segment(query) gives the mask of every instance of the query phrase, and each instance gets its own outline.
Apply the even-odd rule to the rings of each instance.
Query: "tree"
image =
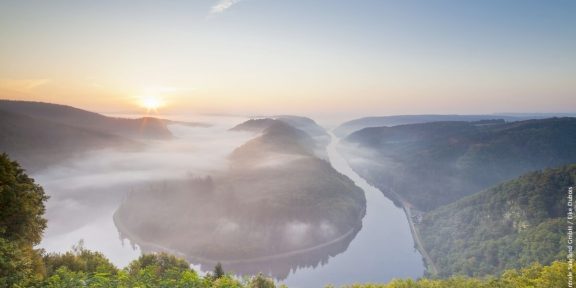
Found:
[[[46,226],[46,219],[42,218],[45,211],[44,203],[48,198],[41,187],[34,182],[16,162],[10,160],[4,152],[0,157],[0,286],[25,286],[30,282],[43,276],[44,272],[39,251],[32,248],[41,241],[42,233]]]
[[[101,273],[116,274],[118,270],[102,253],[91,251],[85,248],[84,248],[82,239],[78,244],[73,246],[72,250],[62,254],[56,253],[51,253],[44,256],[44,262],[48,276],[52,276],[56,271],[63,267],[72,272]]]
[[[251,279],[248,285],[248,288],[276,288],[275,284],[273,280],[267,278],[260,273],[256,276]]]
[[[220,262],[219,262],[215,265],[214,269],[213,274],[214,279],[217,279],[222,277],[226,274],[225,273]]]
[[[155,253],[153,254],[146,254],[141,256],[136,260],[132,261],[127,268],[128,272],[132,275],[138,274],[141,271],[146,270],[146,268],[153,268],[153,270],[157,276],[163,276],[170,272],[178,272],[191,271],[190,264],[184,260],[172,255],[165,253]]]

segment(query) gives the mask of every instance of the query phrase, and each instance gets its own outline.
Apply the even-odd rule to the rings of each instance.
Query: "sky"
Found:
[[[161,114],[194,113],[248,115],[277,114],[364,116],[400,114],[464,114],[518,112],[575,112],[576,103],[576,1],[488,0],[479,1],[443,0],[406,1],[270,0],[0,0],[0,98],[60,103],[105,113],[143,113],[145,104],[152,102]]]

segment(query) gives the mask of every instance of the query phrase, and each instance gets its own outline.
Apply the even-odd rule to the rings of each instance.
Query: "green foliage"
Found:
[[[240,281],[224,273],[220,266],[218,279],[199,276],[186,261],[165,253],[143,255],[129,264],[125,269],[119,271],[103,254],[85,249],[81,240],[71,251],[62,254],[52,253],[41,256],[43,252],[32,248],[41,241],[42,232],[46,226],[46,221],[43,217],[45,210],[44,203],[47,199],[42,188],[26,175],[16,162],[10,161],[6,154],[0,154],[0,288],[25,287],[75,288],[80,287],[173,287],[180,288],[236,287],[240,288],[245,287]]]
[[[567,287],[567,277],[568,265],[564,262],[555,262],[548,266],[543,266],[539,264],[535,264],[520,270],[507,270],[503,275],[498,278],[473,278],[460,276],[456,276],[445,279],[433,279],[423,278],[416,281],[411,279],[402,280],[398,279],[385,284],[356,284],[343,287],[344,288],[518,288],[525,287],[538,288]]]
[[[115,267],[100,253],[87,250],[81,247],[75,247],[74,251],[61,254],[51,254],[44,257],[50,272],[44,280],[37,282],[35,286],[56,288],[79,287],[151,287],[200,288],[222,287],[231,288],[242,288],[246,286],[240,281],[229,275],[223,275],[216,279],[210,276],[202,277],[195,272],[186,261],[165,253],[143,255],[129,264],[126,268],[119,270]]]
[[[46,221],[43,217],[45,210],[44,202],[48,199],[40,185],[35,184],[33,179],[27,176],[17,163],[10,160],[6,154],[0,154],[0,208],[0,237],[9,241],[34,245],[39,243],[41,239],[42,233],[46,226]]]
[[[477,288],[530,287],[537,288],[566,287],[568,266],[565,262],[551,262],[562,257],[564,247],[558,243],[566,242],[563,223],[565,190],[576,183],[576,164],[556,169],[532,173],[489,190],[435,210],[426,215],[420,227],[426,245],[430,246],[432,255],[442,269],[442,276],[453,274],[484,275],[502,272],[498,278],[475,278],[456,276],[444,279],[394,280],[386,284],[355,284],[345,288]],[[6,155],[1,154],[0,162],[0,287],[39,287],[62,288],[90,287],[99,288],[124,287],[229,288],[275,288],[275,283],[261,274],[243,281],[224,273],[221,265],[216,265],[214,273],[215,277],[198,275],[185,260],[164,253],[143,255],[123,269],[117,269],[103,254],[85,249],[81,242],[70,251],[63,254],[49,254],[42,256],[42,252],[32,248],[39,243],[47,221],[43,218],[44,204],[47,198],[41,187],[34,183],[15,162],[10,161]],[[528,267],[519,270],[507,269],[511,267]],[[551,265],[528,264],[536,261]]]
[[[361,175],[392,198],[397,197],[394,192],[421,210],[428,211],[490,187],[504,181],[509,180],[531,171],[564,165],[576,162],[576,118],[552,118],[508,123],[458,122],[437,122],[387,127],[367,128],[353,133],[344,140],[349,143],[359,144],[375,153],[360,153],[351,157],[363,157],[365,161],[352,161],[353,168]],[[365,149],[353,149],[360,152]]]
[[[213,281],[209,287],[214,288],[244,288],[244,286],[241,282],[229,275],[227,275],[220,277]]]
[[[213,277],[216,279],[223,277],[225,274],[225,273],[222,266],[220,262],[218,262],[215,266],[214,268]]]
[[[6,154],[0,154],[0,287],[10,287],[27,286],[29,282],[41,277],[44,272],[39,252],[32,247],[40,242],[42,233],[46,226],[46,221],[43,217],[45,209],[44,202],[48,199],[42,188],[34,183],[33,179],[27,176],[17,163],[10,160]]]
[[[159,276],[163,276],[171,271],[175,271],[179,273],[190,270],[189,264],[185,260],[181,259],[169,254],[165,253],[160,253],[156,254],[147,254],[143,255],[136,260],[130,263],[127,269],[128,272],[133,275],[139,273],[144,270],[148,268],[152,267],[155,274]]]
[[[560,243],[567,243],[565,229],[566,197],[568,188],[576,183],[576,165],[569,165],[560,168],[531,173],[488,190],[465,198],[452,204],[436,209],[426,214],[418,227],[425,246],[440,272],[440,276],[444,277],[456,274],[475,276],[498,274],[506,269],[526,267],[535,262],[547,264],[565,257],[565,246]]]
[[[248,288],[275,288],[275,284],[272,280],[267,278],[261,274],[258,275],[252,278],[248,284]]]
[[[27,254],[15,244],[5,239],[0,238],[0,287],[8,287],[22,283],[28,276],[32,274],[32,267],[28,263],[29,258]]]
[[[117,287],[137,287],[146,288],[151,287],[202,288],[276,288],[275,283],[261,274],[241,282],[228,274],[216,279],[210,276],[204,277],[199,276],[192,270],[181,267],[183,260],[163,262],[162,258],[167,259],[173,257],[158,255],[145,255],[146,257],[133,261],[130,266],[139,266],[138,270],[131,271],[127,268],[114,274],[100,272],[90,273],[83,271],[71,271],[66,267],[61,267],[42,282],[37,283],[34,287],[65,288],[90,287],[100,288]],[[456,276],[445,279],[435,279],[423,278],[418,280],[408,279],[397,279],[388,283],[376,284],[359,284],[349,285],[341,288],[486,288],[529,287],[538,288],[565,287],[567,283],[567,276],[568,267],[567,263],[557,261],[548,266],[543,266],[537,263],[520,270],[507,270],[499,277],[475,278]],[[160,269],[163,273],[157,273]],[[148,264],[142,265],[145,261]]]
[[[131,287],[205,287],[210,280],[199,277],[196,272],[190,269],[190,264],[185,261],[174,256],[164,253],[152,254],[143,255],[138,259],[131,262],[125,270],[126,274],[121,274],[125,280],[122,282]]]
[[[46,269],[47,275],[50,276],[56,273],[59,269],[64,268],[72,272],[103,273],[116,274],[118,270],[103,254],[85,249],[81,240],[78,245],[74,246],[72,250],[63,254],[51,253],[44,256],[44,261]]]

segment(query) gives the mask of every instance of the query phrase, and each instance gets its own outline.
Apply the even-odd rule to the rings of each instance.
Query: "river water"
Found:
[[[37,175],[33,175],[51,197],[47,205],[48,228],[40,247],[49,252],[61,252],[69,250],[72,245],[83,239],[86,247],[103,253],[116,265],[123,267],[141,254],[140,249],[122,241],[112,220],[112,215],[122,199],[122,195],[134,187],[135,183],[151,177],[163,177],[180,176],[177,172],[183,167],[172,167],[171,159],[188,159],[187,163],[193,163],[195,158],[219,153],[221,158],[247,139],[241,137],[232,141],[228,140],[218,153],[209,153],[215,148],[213,136],[226,131],[230,127],[226,124],[213,128],[208,133],[202,128],[177,127],[174,131],[179,140],[175,145],[182,147],[195,143],[193,149],[186,151],[174,152],[174,146],[169,146],[152,151],[156,158],[144,159],[138,154],[116,154],[107,159],[99,155],[53,169]],[[363,282],[387,282],[394,278],[417,278],[423,275],[424,267],[421,255],[415,248],[409,225],[403,210],[397,207],[378,190],[353,171],[337,149],[339,140],[332,134],[332,140],[327,149],[328,160],[336,170],[347,176],[366,192],[367,211],[362,223],[362,228],[344,251],[313,267],[301,268],[294,268],[282,282],[292,288],[323,287],[327,284],[339,285]],[[131,164],[156,168],[150,170],[132,169]],[[206,147],[197,140],[205,137]],[[214,159],[204,159],[211,163],[222,160]]]
[[[346,251],[330,259],[327,264],[314,268],[308,268],[295,271],[284,281],[289,287],[323,287],[327,284],[333,284],[337,286],[344,284],[374,282],[387,282],[395,278],[418,278],[424,274],[424,266],[422,257],[414,247],[414,243],[406,217],[402,209],[397,207],[378,190],[353,171],[337,149],[338,143],[337,137],[331,134],[332,140],[326,150],[331,164],[336,170],[350,178],[354,183],[365,191],[367,203],[367,211],[363,221],[363,227],[351,243]]]

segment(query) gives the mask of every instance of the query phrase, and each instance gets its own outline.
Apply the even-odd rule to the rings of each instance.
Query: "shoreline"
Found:
[[[356,228],[351,228],[345,233],[336,238],[324,243],[318,244],[314,246],[286,252],[266,256],[262,256],[245,259],[219,260],[216,260],[204,257],[194,256],[188,256],[183,253],[173,249],[165,247],[161,245],[142,240],[141,238],[135,235],[123,224],[117,218],[116,211],[113,215],[113,220],[116,226],[116,227],[123,237],[123,239],[127,239],[133,243],[139,246],[141,250],[147,247],[153,247],[147,250],[159,250],[183,257],[183,258],[196,260],[199,262],[205,262],[227,264],[233,264],[254,263],[289,257],[323,248],[337,243],[345,239],[356,232],[361,231],[361,226]],[[360,221],[364,218],[366,211],[364,211],[363,215],[360,220]]]
[[[434,262],[428,253],[426,249],[425,249],[418,230],[412,218],[412,212],[410,208],[411,204],[403,199],[399,194],[395,192],[390,190],[384,191],[371,183],[364,177],[360,175],[347,160],[344,161],[348,162],[348,167],[360,177],[367,183],[377,190],[387,199],[391,201],[394,205],[403,210],[408,222],[410,228],[411,234],[415,244],[416,248],[423,258],[424,265],[425,271],[434,275],[438,275],[438,270]],[[337,137],[332,134],[332,137],[337,138]],[[338,150],[337,153],[341,153]]]
[[[425,261],[426,266],[426,270],[434,275],[438,275],[438,270],[435,264],[425,248],[419,232],[413,220],[411,208],[410,209],[411,204],[403,199],[399,194],[393,191],[387,191],[392,194],[394,199],[387,196],[383,193],[385,197],[389,198],[393,202],[397,201],[400,205],[404,212],[409,223],[411,233],[416,245],[416,249],[420,252],[423,257]]]

